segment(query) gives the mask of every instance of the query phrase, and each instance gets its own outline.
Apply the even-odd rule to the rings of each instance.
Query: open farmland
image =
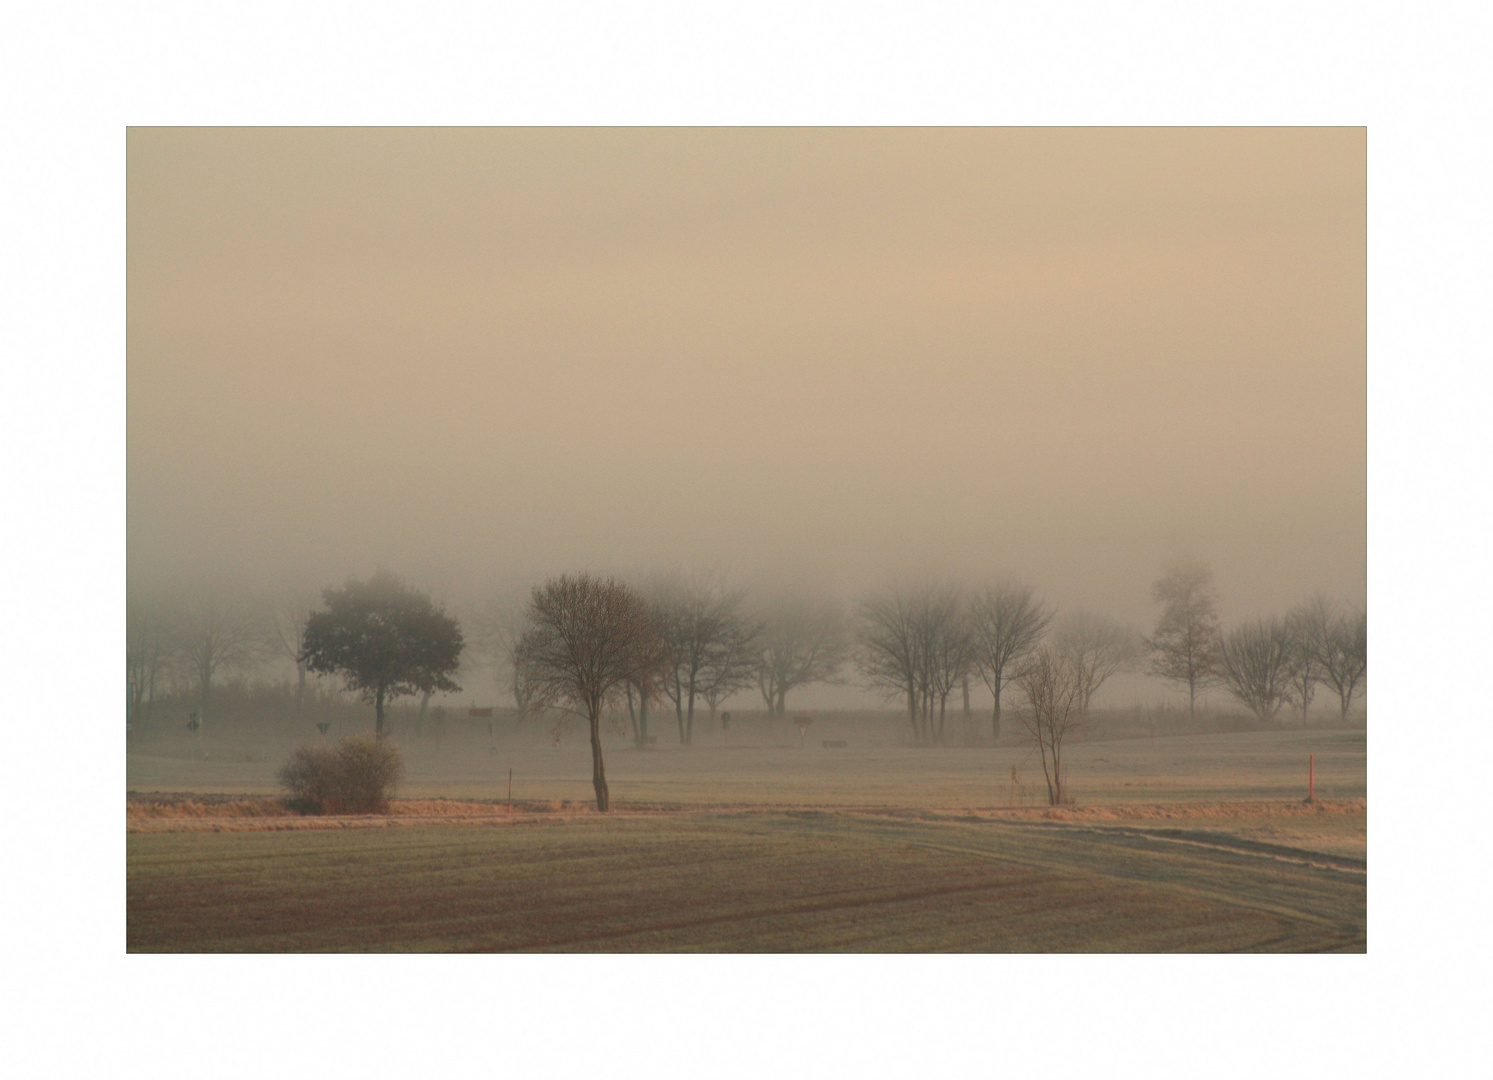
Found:
[[[502,803],[509,764],[499,755],[415,755],[405,799],[388,818],[305,819],[276,816],[272,763],[158,758],[131,761],[131,787],[234,793],[180,808],[181,794],[134,799],[129,817],[127,945],[131,951],[473,950],[700,951],[1076,951],[1363,950],[1366,946],[1366,817],[1364,740],[1361,732],[1278,732],[1089,742],[1073,747],[1074,807],[1045,808],[1030,787],[1041,779],[1021,747],[932,750],[769,746],[613,753],[609,761],[617,812],[605,818],[586,809],[586,758],[566,743],[506,746],[516,777],[514,815]],[[1317,754],[1319,808],[1303,807],[1305,754]]]
[[[134,834],[129,837],[128,942],[130,950],[246,951],[365,950],[1074,951],[1363,950],[1365,874],[1349,860],[1289,860],[1126,830],[804,811],[562,818],[527,826],[385,828],[229,833]]]
[[[1008,738],[996,746],[917,748],[897,744],[906,721],[873,715],[852,720],[824,713],[816,717],[803,745],[788,725],[733,731],[729,746],[713,731],[689,750],[667,745],[639,752],[618,736],[607,740],[605,765],[617,805],[715,805],[952,808],[1035,806],[1046,802],[1036,750]],[[1315,754],[1318,796],[1358,800],[1366,797],[1366,735],[1362,729],[1291,729],[1218,734],[1086,740],[1065,747],[1065,771],[1074,796],[1083,805],[1302,799],[1306,795],[1308,756]],[[506,730],[494,738],[465,731],[438,742],[395,735],[408,764],[403,797],[504,799],[511,768],[516,798],[584,802],[592,799],[590,751],[579,729],[556,743],[536,724],[523,731]],[[189,738],[156,745],[127,756],[127,787],[132,791],[277,794],[276,771],[295,742],[237,741],[226,735],[205,760]],[[846,748],[824,748],[825,741],[844,741]]]

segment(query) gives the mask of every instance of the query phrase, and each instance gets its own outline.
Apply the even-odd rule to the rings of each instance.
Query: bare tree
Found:
[[[1292,639],[1288,626],[1273,618],[1234,628],[1225,637],[1220,651],[1219,678],[1226,690],[1263,721],[1272,721],[1291,697],[1291,679]]]
[[[1144,640],[1134,631],[1101,616],[1080,610],[1066,615],[1060,622],[1053,636],[1053,647],[1072,663],[1081,680],[1083,711],[1088,712],[1093,696],[1110,677],[1118,672],[1134,670],[1140,665],[1144,650]]]
[[[304,648],[304,630],[314,605],[310,599],[291,594],[279,597],[272,605],[269,620],[272,648],[295,665],[297,676],[297,684],[295,700],[295,713],[298,719],[303,710],[308,670],[303,654]]]
[[[669,658],[668,670],[661,689],[674,705],[681,745],[692,745],[695,704],[707,685],[718,680],[725,669],[732,669],[744,644],[755,641],[756,632],[741,613],[744,597],[740,592],[728,591],[718,581],[702,578],[690,581],[672,580],[657,583],[651,591],[653,602],[661,619],[662,631]]]
[[[758,640],[760,645],[757,682],[770,716],[786,716],[786,696],[792,689],[812,683],[833,681],[848,657],[850,649],[843,611],[838,604],[826,600],[784,599],[772,605],[766,613]]]
[[[1067,737],[1083,726],[1087,719],[1085,675],[1072,658],[1050,646],[1042,646],[1023,661],[1013,680],[1023,698],[1018,715],[1028,738],[1039,750],[1051,806],[1064,802],[1062,763],[1063,746]]]
[[[992,738],[999,738],[1000,731],[1003,689],[1012,678],[1021,660],[1036,648],[1050,625],[1052,616],[1034,596],[1030,586],[1003,583],[987,587],[972,598],[969,607],[974,667],[993,695]],[[968,712],[968,696],[966,683],[965,706]]]
[[[857,665],[871,686],[905,700],[915,741],[924,745],[943,741],[948,697],[971,669],[974,651],[968,623],[956,589],[926,586],[909,590],[893,588],[865,597],[860,604],[861,621]]]
[[[603,709],[616,698],[628,681],[664,666],[667,655],[655,621],[642,599],[632,589],[611,579],[596,579],[585,573],[552,579],[533,590],[526,628],[519,647],[519,662],[542,701],[586,717],[589,724],[593,763],[593,779],[598,811],[607,812],[610,805],[600,738],[600,720]]]
[[[1330,606],[1323,596],[1316,596],[1293,609],[1286,617],[1285,627],[1289,640],[1288,675],[1292,699],[1301,711],[1301,719],[1304,726],[1317,687],[1322,680],[1322,669],[1317,656],[1316,644],[1322,628],[1330,622]]]
[[[138,597],[127,599],[126,654],[130,714],[132,723],[143,727],[169,664],[171,648],[170,629],[158,604]]]
[[[1315,642],[1314,651],[1322,673],[1321,678],[1339,697],[1341,718],[1346,718],[1354,697],[1366,677],[1366,611],[1357,608],[1339,616],[1329,617],[1319,629]]]
[[[720,705],[734,694],[749,689],[756,684],[759,660],[759,647],[763,626],[741,618],[731,622],[708,656],[700,676],[700,694],[707,703],[712,726]]]
[[[473,620],[475,650],[485,661],[491,670],[494,683],[506,691],[513,701],[517,715],[521,718],[529,716],[536,708],[535,689],[529,682],[527,673],[517,661],[518,647],[524,631],[524,606],[496,597],[489,597]]]
[[[1189,695],[1189,716],[1195,715],[1196,694],[1216,681],[1222,637],[1211,571],[1200,564],[1189,563],[1174,567],[1151,587],[1153,599],[1164,606],[1149,644],[1153,653],[1152,674],[1187,687]]]
[[[171,609],[171,643],[177,665],[198,690],[200,729],[206,730],[213,678],[222,672],[248,669],[264,661],[272,652],[271,631],[261,611],[239,596],[212,589],[202,589],[180,597]]]

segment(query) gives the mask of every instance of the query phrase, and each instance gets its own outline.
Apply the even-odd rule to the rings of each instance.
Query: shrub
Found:
[[[298,748],[280,771],[279,780],[288,793],[287,806],[295,812],[305,814],[354,814],[387,812],[390,799],[402,776],[403,766],[401,753],[392,744],[351,736],[334,748],[316,745],[305,745]]]

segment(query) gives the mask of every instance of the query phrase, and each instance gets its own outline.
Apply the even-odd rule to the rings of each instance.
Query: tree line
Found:
[[[810,683],[839,681],[849,665],[867,686],[904,705],[915,744],[945,743],[950,699],[957,691],[967,714],[971,681],[979,680],[992,694],[991,733],[1000,736],[1004,691],[1015,685],[1022,730],[1039,752],[1051,802],[1062,802],[1064,740],[1087,721],[1094,693],[1116,672],[1141,669],[1186,689],[1191,715],[1199,694],[1216,684],[1266,722],[1293,702],[1305,713],[1318,686],[1331,687],[1345,716],[1366,674],[1366,616],[1315,597],[1286,614],[1222,630],[1210,572],[1198,564],[1170,570],[1151,587],[1160,611],[1150,638],[1100,616],[1076,610],[1061,618],[1025,584],[995,583],[974,591],[938,584],[886,588],[861,597],[851,618],[837,604],[800,597],[753,610],[746,594],[705,577],[657,579],[640,588],[586,574],[560,576],[536,587],[518,617],[490,611],[480,637],[507,662],[509,686],[520,715],[553,708],[587,720],[598,810],[610,808],[599,727],[604,713],[625,706],[636,745],[647,746],[649,708],[672,706],[680,745],[692,744],[697,705],[713,718],[731,695],[756,687],[771,717],[785,714],[788,692]],[[301,613],[266,612],[211,596],[170,610],[173,620],[146,620],[133,608],[126,646],[132,706],[153,700],[157,680],[173,675],[197,686],[204,723],[215,674],[279,652],[297,665],[299,706],[308,673],[336,676],[375,708],[377,740],[384,738],[386,706],[397,697],[454,692],[466,640],[458,622],[423,593],[384,571],[323,591],[321,607]]]
[[[1010,688],[1027,662],[1043,648],[1071,675],[1081,715],[1110,676],[1123,672],[1150,674],[1185,690],[1191,716],[1202,693],[1219,687],[1264,722],[1294,706],[1304,718],[1319,688],[1328,688],[1344,717],[1362,689],[1366,667],[1366,613],[1315,597],[1280,616],[1223,629],[1208,569],[1192,564],[1171,569],[1151,587],[1160,612],[1149,637],[1083,609],[1058,614],[1027,585],[1007,582],[969,589],[937,584],[888,587],[865,594],[849,609],[832,598],[806,595],[759,600],[712,577],[660,577],[629,585],[658,641],[658,663],[633,671],[619,683],[608,705],[624,711],[635,745],[655,741],[649,725],[670,719],[679,745],[692,745],[698,716],[716,724],[723,703],[741,693],[754,692],[771,718],[786,716],[790,693],[811,684],[857,682],[901,704],[914,742],[933,746],[948,741],[951,699],[968,715],[971,685],[983,686],[990,696],[989,735],[998,739]],[[456,620],[393,575],[383,573],[323,592],[322,603],[251,603],[209,590],[168,603],[128,606],[127,661],[132,709],[143,713],[162,692],[193,695],[205,724],[215,678],[278,661],[295,666],[297,710],[311,676],[337,674],[351,691],[367,692],[381,730],[387,702],[406,693],[416,695],[423,709],[435,693],[453,692],[466,641]],[[525,607],[490,604],[469,621],[476,651],[494,668],[521,716],[549,707],[542,680],[521,649],[535,615],[532,596]],[[412,682],[391,682],[378,672],[399,664],[400,619],[441,646],[444,668]],[[349,650],[382,641],[366,665],[352,664]]]

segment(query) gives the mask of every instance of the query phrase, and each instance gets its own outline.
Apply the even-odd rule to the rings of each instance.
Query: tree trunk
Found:
[[[384,737],[384,708],[385,688],[381,686],[376,689],[375,703],[376,709],[376,741],[382,741]]]
[[[1053,751],[1053,805],[1061,805],[1063,796],[1060,757],[1060,746],[1054,740]]]
[[[298,720],[302,716],[306,682],[306,668],[304,662],[297,662],[298,681],[295,702],[295,716]]]
[[[635,747],[642,747],[642,742],[638,722],[633,692],[633,686],[630,681],[625,684],[630,726],[632,731]]]
[[[968,675],[964,675],[962,682],[962,708],[963,714],[967,719],[971,714],[970,688]]]
[[[609,812],[609,791],[605,775],[604,764],[599,734],[599,725],[600,707],[598,703],[592,705],[589,711],[590,738],[593,757],[593,783],[599,812]]]
[[[786,715],[786,688],[779,687],[777,694],[776,716],[781,717]]]
[[[1053,777],[1049,767],[1046,743],[1039,733],[1038,740],[1044,776],[1048,791],[1050,805],[1056,805],[1056,796],[1054,790]]]
[[[1001,716],[1001,684],[1000,673],[997,671],[993,684],[994,704],[992,718],[992,742],[998,740],[1000,732]]]
[[[427,691],[422,694],[421,701],[415,724],[415,735],[418,737],[423,735],[429,700],[433,692]]]

